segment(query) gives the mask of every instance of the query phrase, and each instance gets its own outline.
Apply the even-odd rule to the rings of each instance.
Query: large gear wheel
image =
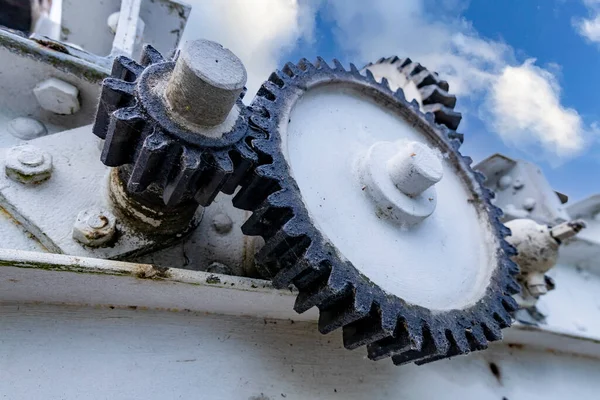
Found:
[[[146,190],[151,184],[156,185],[166,205],[171,206],[187,201],[194,201],[203,206],[209,205],[220,191],[231,194],[235,191],[239,182],[258,158],[247,143],[253,138],[262,137],[262,134],[248,129],[248,112],[242,101],[243,92],[231,101],[236,104],[223,121],[207,126],[201,126],[176,115],[168,103],[166,91],[172,76],[177,69],[175,60],[167,60],[151,46],[145,45],[140,64],[124,56],[117,57],[114,62],[111,76],[103,81],[102,92],[93,131],[99,137],[105,140],[101,158],[104,164],[114,167],[127,165],[124,178],[127,190],[136,193]],[[219,45],[206,41],[197,41],[190,46],[201,44],[204,52],[215,50],[214,58],[229,56]],[[183,107],[183,112],[193,113],[207,101],[192,94],[193,101]],[[186,83],[182,90],[190,90],[194,83]],[[183,97],[179,94],[175,98],[178,102]],[[245,72],[242,65],[243,79],[245,83]]]
[[[261,273],[281,289],[293,284],[299,291],[294,308],[300,314],[316,306],[320,311],[318,327],[323,334],[342,328],[344,346],[351,350],[366,345],[369,359],[377,360],[391,356],[396,365],[414,362],[418,364],[486,348],[489,341],[501,340],[501,329],[511,325],[510,313],[518,307],[511,295],[521,290],[514,278],[519,268],[509,259],[516,251],[503,239],[510,231],[499,222],[501,211],[489,202],[493,194],[482,186],[483,177],[470,168],[471,159],[458,153],[459,143],[446,126],[436,124],[432,114],[422,114],[416,101],[408,104],[401,89],[393,93],[385,79],[378,83],[368,69],[364,77],[353,64],[348,72],[336,59],[332,68],[320,58],[314,65],[303,58],[298,64],[287,63],[281,71],[274,72],[261,87],[251,105],[250,127],[267,136],[251,141],[259,157],[259,164],[242,184],[234,199],[234,206],[254,212],[242,228],[245,234],[263,236],[266,245],[255,255]],[[390,192],[389,177],[380,175],[383,160],[392,153],[399,152],[398,165],[411,165],[412,160],[421,157],[422,150],[425,164],[433,167],[424,173],[432,182],[440,179],[437,163],[443,167],[444,178],[433,187],[426,188],[398,179],[412,194]],[[383,202],[373,206],[373,199]]]
[[[449,93],[449,85],[447,81],[440,79],[437,73],[430,71],[419,63],[413,61],[409,58],[394,57],[381,58],[375,62],[367,64],[362,71],[369,70],[379,82],[383,78],[387,79],[392,90],[403,89],[406,97],[409,101],[415,99],[424,113],[433,112],[436,123],[444,125],[450,129],[456,131],[462,118],[462,114],[454,110],[456,103],[456,96]],[[462,141],[462,135],[457,134],[457,138]]]

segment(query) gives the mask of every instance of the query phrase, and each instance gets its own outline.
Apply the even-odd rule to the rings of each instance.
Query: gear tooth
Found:
[[[413,99],[409,104],[410,107],[414,110],[418,112],[420,111],[420,106],[417,100],[415,99]]]
[[[433,330],[428,326],[424,326],[423,331],[423,342],[421,348],[416,350],[410,350],[397,353],[392,355],[392,360],[395,365],[403,365],[408,363],[421,361],[436,357],[444,358],[449,350],[451,346],[444,332]]]
[[[282,188],[278,184],[277,180],[269,176],[266,176],[260,173],[260,171],[257,167],[252,173],[249,173],[237,194],[233,197],[233,203],[234,207],[246,210],[254,210],[266,199],[268,195]]]
[[[398,67],[403,68],[413,63],[411,59],[407,57],[408,58],[401,59],[400,66]]]
[[[140,61],[141,65],[146,66],[159,63],[166,61],[165,60],[161,53],[156,50],[153,46],[147,44],[143,46],[142,53]]]
[[[388,90],[391,90],[389,84],[388,80],[384,77],[383,77],[381,81],[381,85]]]
[[[423,339],[421,322],[417,323],[410,323],[405,319],[402,321],[398,321],[396,329],[393,336],[382,339],[367,345],[368,358],[375,361],[389,357],[393,354],[411,351],[417,351],[421,349],[423,344]],[[403,314],[401,311],[399,314]]]
[[[426,356],[414,361],[416,365],[423,365],[442,359],[470,353],[471,349],[466,336],[464,332],[459,332],[448,329],[445,334],[447,342],[449,345],[447,349],[436,354]]]
[[[372,72],[368,69],[366,70],[365,71],[365,75],[368,81],[373,82],[371,83],[376,83],[376,80]]]
[[[439,88],[447,92],[448,90],[449,92],[449,83],[447,81],[443,80],[438,80],[438,82],[437,84]]]
[[[350,64],[350,71],[352,74],[357,76],[360,75],[360,71],[357,68],[355,64],[351,63]]]
[[[208,160],[205,162],[203,167],[199,174],[195,187],[198,188],[194,195],[194,199],[202,206],[206,207],[212,203],[230,175],[233,173],[234,169],[233,163],[226,151],[217,151],[207,155]]]
[[[284,202],[288,192],[287,189],[282,189],[271,194],[264,200],[262,204],[255,208],[252,214],[242,226],[242,232],[246,235],[254,236],[259,234],[268,239],[275,235],[288,220],[293,217],[293,211],[290,207],[278,205],[280,202]]]
[[[516,247],[504,240],[501,247],[505,254],[510,257],[516,256],[518,253],[518,249],[517,251]],[[503,238],[511,235],[511,229],[502,224],[502,226],[506,229],[502,229],[501,234]]]
[[[352,323],[348,324],[343,327],[343,342],[346,349],[352,350],[392,336],[396,328],[397,318],[396,312],[392,311],[395,307],[391,305],[385,304],[382,306],[374,302],[368,315]]]
[[[484,334],[482,327],[476,324],[469,328],[465,330],[465,334],[470,346],[471,351],[478,351],[486,349],[488,346],[488,342]]]
[[[255,114],[250,116],[249,121],[249,126],[253,129],[259,132],[268,133],[271,123],[271,121],[267,118]]]
[[[298,68],[306,73],[310,73],[317,69],[316,68],[308,59],[304,58],[303,58],[297,63]]]
[[[145,137],[138,155],[135,160],[127,185],[128,190],[135,192],[140,192],[146,189],[159,172],[167,153],[173,144],[171,140],[158,129],[154,129],[154,132]]]
[[[276,85],[280,88],[282,88],[285,86],[285,82],[283,77],[277,72],[272,72],[268,79],[268,80]]]
[[[511,326],[512,322],[512,318],[509,313],[509,312],[506,311],[502,305],[499,305],[496,309],[493,314],[493,317],[498,324],[501,330],[502,329],[503,329]]]
[[[165,187],[163,193],[163,200],[166,206],[172,206],[182,201],[186,196],[190,194],[190,189],[193,188],[195,181],[197,178],[202,164],[202,154],[198,151],[183,147],[183,149],[176,164],[176,172]]]
[[[304,234],[300,234],[293,232],[288,232],[282,230],[277,232],[271,237],[266,240],[265,244],[256,255],[255,259],[262,276],[273,278],[283,273],[289,273],[290,270],[296,269],[298,264],[305,253],[310,244],[310,239]],[[277,288],[285,288],[291,284],[291,279],[285,282],[281,282],[277,279],[273,279],[273,285]]]
[[[447,91],[443,90],[438,86],[433,84],[422,87],[419,91],[421,95],[423,104],[426,105],[437,104],[441,104],[451,109],[455,107],[457,101],[456,96],[449,94]]]
[[[271,82],[267,81],[262,84],[257,93],[256,96],[259,96],[272,102],[276,100],[276,94],[275,96],[277,86]]]
[[[375,64],[379,64],[384,62],[385,60],[386,62],[386,58],[384,57],[382,57],[378,59],[375,63]]]
[[[394,93],[394,97],[403,102],[407,101],[406,100],[405,94],[402,88],[398,88]]]
[[[498,230],[500,238],[504,238],[511,235],[511,230],[507,226],[503,224],[499,225]],[[507,242],[508,246],[502,246],[503,249],[507,255],[512,256],[516,255],[517,254],[517,250],[511,245]]]
[[[390,58],[389,62],[392,64],[394,64],[400,60],[401,59],[397,56],[394,56]]]
[[[516,301],[512,296],[508,295],[504,295],[502,298],[502,303],[507,312],[513,312],[518,310],[519,306]]]
[[[429,71],[425,69],[411,76],[412,82],[420,89],[426,86],[433,85],[437,85],[438,81],[437,77]]]
[[[145,122],[138,108],[134,106],[116,110],[111,115],[110,121],[108,126],[101,158],[102,161],[105,165],[114,167],[130,163],[134,152],[135,144],[141,133],[145,129]]]
[[[122,80],[128,82],[133,82],[137,80],[137,79],[143,71],[144,67],[128,57],[122,56],[117,56],[113,62],[111,73],[111,77]]]
[[[507,274],[513,277],[515,277],[519,275],[520,274],[520,270],[518,266],[515,262],[508,258],[504,261],[502,266],[504,270],[506,270]],[[520,293],[520,288],[519,291]]]
[[[502,340],[502,333],[496,321],[490,319],[486,319],[481,325],[483,329],[484,334],[486,338],[489,342]]]
[[[333,61],[334,67],[335,65],[334,69],[339,72],[345,72],[346,70],[342,64],[339,60],[334,58]]]
[[[251,169],[258,161],[258,157],[249,147],[244,141],[238,143],[234,151],[229,152],[229,156],[233,163],[234,167],[234,171],[228,178],[222,188],[223,193],[230,195],[233,194],[242,181],[244,180]]]
[[[288,76],[290,78],[292,78],[300,74],[300,70],[292,63],[288,62],[289,63],[286,63],[282,70],[282,72]]]
[[[485,182],[487,179],[485,175],[479,171],[477,170],[476,169],[473,173],[474,176],[478,183],[479,183],[483,186]]]
[[[434,114],[430,112],[426,112],[428,113],[425,113],[425,118],[427,122],[431,124],[436,124]]]
[[[456,130],[462,118],[461,114],[441,104],[432,104],[428,105],[423,105],[423,112],[431,112],[435,115],[437,123],[443,125],[447,126],[450,130]]]
[[[455,145],[457,150],[464,142],[464,136],[462,133],[458,133],[454,131],[450,131],[447,136],[449,140],[450,140],[455,142],[454,147]]]
[[[135,85],[132,83],[113,78],[105,78],[102,85],[102,89],[98,106],[97,112],[92,131],[96,136],[102,139],[106,139],[107,131],[109,126],[112,113],[119,108],[132,106],[134,102],[134,89]]]
[[[462,159],[465,164],[470,166],[473,162],[473,159],[469,156],[462,156]]]
[[[326,279],[329,272],[331,263],[326,254],[321,253],[318,245],[314,240],[310,240],[306,247],[296,250],[294,254],[295,260],[287,264],[285,268],[280,269],[273,278],[273,284],[277,287],[286,287],[293,284],[301,291],[308,290]],[[295,229],[300,231],[307,223],[306,218],[296,216],[286,223],[285,230]],[[301,235],[298,233],[291,233],[295,235]]]
[[[521,292],[521,286],[511,277],[506,287],[506,292],[513,295]]]
[[[333,304],[341,298],[348,294],[345,292],[352,290],[350,284],[346,278],[345,269],[329,265],[329,274],[326,274],[324,279],[316,283],[311,287],[300,292],[296,299],[294,306],[294,310],[299,313],[303,313],[315,306],[325,306],[328,304]]]
[[[331,304],[324,306],[319,306],[320,312],[319,320],[318,324],[319,330],[322,334],[327,334],[345,325],[350,324],[367,316],[371,308],[373,301],[373,293],[366,288],[359,285],[352,288],[346,296]]]
[[[331,68],[328,64],[322,57],[318,56],[317,55],[316,61],[314,64],[317,69],[322,70],[331,70]]]

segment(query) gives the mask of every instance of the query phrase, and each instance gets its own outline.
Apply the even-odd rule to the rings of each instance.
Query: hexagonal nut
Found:
[[[69,83],[56,78],[50,78],[39,83],[33,90],[33,92],[40,106],[44,109],[57,114],[68,115],[73,114],[80,110],[79,93],[78,88]]]
[[[5,166],[5,172],[8,177],[14,181],[26,184],[37,184],[50,178],[52,171],[52,157],[49,153],[31,145],[19,145],[7,150]]]
[[[113,214],[106,210],[98,209],[88,209],[80,212],[77,217],[73,228],[72,237],[81,244],[92,247],[100,247],[106,244],[112,240],[116,233],[116,218]]]

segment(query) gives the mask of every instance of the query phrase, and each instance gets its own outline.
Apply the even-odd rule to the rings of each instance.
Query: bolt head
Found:
[[[46,127],[40,122],[32,118],[23,117],[19,117],[10,121],[8,125],[8,132],[13,136],[25,140],[29,140],[46,135],[47,131]]]
[[[231,219],[228,215],[220,213],[214,216],[212,223],[213,227],[217,233],[224,234],[228,233],[232,230],[233,223]]]
[[[519,190],[523,188],[524,186],[524,182],[519,178],[518,178],[514,180],[513,184],[513,188],[517,190]]]
[[[40,106],[45,110],[50,111],[56,114],[69,115],[76,113],[80,109],[79,94],[79,90],[71,84],[55,78],[51,78],[39,83],[33,90],[33,92]]]
[[[118,27],[118,23],[120,16],[120,11],[118,11],[113,13],[109,16],[107,20],[107,24],[111,32],[111,33],[116,34],[117,29]]]
[[[512,183],[512,177],[509,175],[503,175],[498,181],[498,187],[502,190],[507,189]]]
[[[5,173],[11,180],[25,184],[34,184],[42,182],[50,178],[52,171],[52,158],[50,154],[32,145],[20,145],[7,150],[5,168]]]
[[[97,209],[82,210],[78,215],[75,222],[72,235],[75,240],[82,244],[92,247],[100,247],[111,241],[114,237],[116,232],[116,219],[114,215],[107,210]]]
[[[527,197],[529,198],[524,199],[523,204],[523,208],[528,211],[532,211],[535,208],[536,204],[536,200],[533,198]]]

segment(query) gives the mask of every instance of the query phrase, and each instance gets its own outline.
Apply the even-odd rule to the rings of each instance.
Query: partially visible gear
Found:
[[[421,111],[425,113],[430,112],[434,114],[436,123],[446,126],[450,129],[456,131],[462,118],[462,114],[454,110],[456,103],[456,96],[449,93],[449,85],[447,81],[440,79],[436,72],[432,72],[417,62],[413,62],[410,58],[401,58],[395,56],[380,59],[373,63],[367,64],[362,71],[369,70],[379,82],[382,78],[386,78],[392,90],[403,89],[408,100],[416,99],[419,104]],[[456,137],[462,142],[462,134],[455,133]]]
[[[304,59],[297,64],[287,63],[281,71],[275,71],[261,87],[251,105],[250,126],[257,137],[251,142],[259,157],[259,164],[242,184],[234,199],[234,206],[254,212],[242,228],[245,234],[263,236],[266,245],[255,256],[262,275],[271,278],[275,287],[284,288],[293,284],[299,291],[294,308],[300,314],[316,306],[320,309],[319,330],[325,334],[342,327],[344,347],[351,350],[366,345],[369,359],[377,360],[391,356],[396,365],[412,362],[419,364],[487,348],[488,342],[501,339],[501,329],[511,325],[510,313],[518,308],[511,295],[521,290],[513,277],[518,274],[518,267],[509,259],[516,251],[503,239],[510,231],[499,222],[501,211],[489,202],[493,194],[482,186],[483,176],[470,168],[471,159],[458,153],[459,142],[446,126],[437,125],[432,114],[422,114],[416,101],[408,103],[401,88],[393,93],[384,78],[379,84],[368,69],[364,77],[352,63],[349,72],[335,59],[333,68],[319,58],[315,65]],[[473,237],[485,237],[484,263],[469,266],[477,277],[482,269],[487,280],[473,299],[463,299],[460,307],[426,307],[393,293],[397,289],[383,289],[375,259],[365,268],[351,260],[343,237],[336,241],[331,232],[339,221],[349,223],[342,228],[341,236],[355,230],[360,241],[378,233],[377,229],[353,223],[354,214],[365,211],[351,206],[343,185],[317,186],[328,174],[328,167],[351,174],[355,164],[349,154],[362,144],[382,135],[382,128],[369,126],[369,120],[339,127],[350,114],[336,115],[338,103],[324,108],[314,99],[319,95],[336,98],[349,94],[348,100],[338,108],[364,103],[398,126],[425,140],[440,151],[447,177],[437,184],[439,193],[438,210],[417,226],[396,226],[383,209],[371,210],[366,186],[348,184],[359,204],[368,206],[368,218],[381,220],[382,228],[393,235],[414,232],[418,239],[415,252],[395,258],[389,256],[394,249],[381,244],[381,248],[370,249],[362,242],[352,251],[365,252],[367,259],[378,252],[385,253],[383,258],[399,269],[386,280],[406,285],[414,271],[433,269],[441,275],[461,262],[440,256],[434,266],[419,262],[419,257],[432,249],[443,250],[454,243],[464,247],[449,252],[461,257],[466,253],[480,251],[477,243],[463,243]],[[457,232],[461,224],[441,223],[436,213],[458,214],[465,209],[475,217],[479,233]],[[453,179],[470,195],[450,205],[444,181],[452,185]],[[447,230],[446,242],[427,246],[428,236],[418,237],[418,230],[426,230],[433,226],[432,232]],[[293,112],[299,107],[304,107],[307,119],[314,113],[315,122],[301,118]],[[316,132],[316,142],[312,142],[311,130],[319,124],[327,124],[323,131]],[[328,207],[324,219],[316,216],[319,206]],[[409,288],[413,297],[424,297],[419,288]],[[327,135],[344,138],[338,144],[328,142]],[[319,140],[330,151],[329,156],[319,149]],[[393,138],[398,132],[387,129],[384,136]],[[337,162],[347,156],[349,161],[340,168]],[[293,136],[299,132],[307,134],[297,141]],[[297,145],[307,152],[297,155]],[[299,170],[301,165],[307,165],[309,172]],[[339,117],[339,124],[326,122]],[[442,292],[453,294],[441,286]]]
[[[203,206],[209,205],[220,191],[233,194],[239,182],[258,158],[248,145],[250,139],[264,137],[262,133],[248,130],[248,112],[242,101],[246,72],[241,63],[232,53],[213,42],[197,41],[191,43],[181,62],[167,60],[150,45],[144,47],[140,64],[124,56],[117,57],[114,62],[111,77],[104,79],[97,115],[93,129],[95,135],[105,140],[101,158],[104,164],[114,167],[128,165],[121,169],[119,174],[128,193],[141,193],[150,186],[159,193],[166,206],[173,207],[186,202],[194,202]],[[210,57],[215,66],[199,64],[210,71],[195,71],[194,57]],[[235,85],[220,81],[236,78]],[[240,63],[228,68],[227,63]],[[227,70],[224,75],[217,68]],[[169,92],[175,93],[169,98]]]

